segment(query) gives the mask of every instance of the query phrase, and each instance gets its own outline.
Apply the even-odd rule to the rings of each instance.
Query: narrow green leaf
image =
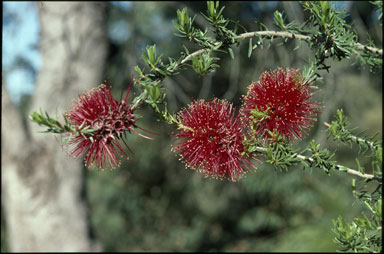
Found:
[[[376,151],[376,158],[379,163],[379,165],[382,165],[383,157],[382,147],[381,149],[380,145]]]
[[[249,59],[252,53],[252,38],[251,39],[250,37],[249,42],[248,57]]]
[[[232,59],[234,59],[234,54],[232,48],[230,48],[229,46],[228,51]]]
[[[144,76],[140,68],[138,68],[140,67],[136,65],[134,68],[134,70],[138,73],[140,77]]]
[[[67,144],[71,139],[73,134],[71,132],[69,136],[70,137],[65,138],[62,143],[63,144]]]

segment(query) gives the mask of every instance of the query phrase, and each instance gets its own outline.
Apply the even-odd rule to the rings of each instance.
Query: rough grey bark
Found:
[[[22,122],[18,111],[8,98],[7,93],[3,90],[2,111],[2,200],[6,221],[8,245],[8,251],[26,251],[30,252],[47,251],[93,251],[101,249],[99,245],[94,243],[90,236],[86,202],[84,195],[84,170],[82,161],[72,159],[62,149],[59,135],[37,133],[42,127],[28,121],[27,129],[23,128]],[[90,88],[98,86],[102,82],[107,43],[105,36],[105,3],[77,2],[37,2],[41,26],[41,37],[40,48],[42,55],[43,65],[37,79],[36,88],[28,111],[37,111],[41,107],[54,117],[57,111],[62,113],[79,94]]]

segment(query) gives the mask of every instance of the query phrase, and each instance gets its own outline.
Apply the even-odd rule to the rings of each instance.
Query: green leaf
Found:
[[[250,37],[249,42],[248,57],[249,59],[252,53],[252,38],[251,39]]]
[[[234,54],[232,48],[230,48],[229,46],[228,51],[232,59],[234,59]]]
[[[376,210],[376,212],[381,219],[382,217],[382,199],[379,199],[377,203]]]
[[[138,73],[140,77],[144,77],[144,76],[140,68],[138,68],[140,67],[136,65],[135,67],[134,65],[134,70]]]
[[[184,48],[186,55],[189,55],[189,51],[184,44],[183,46],[182,44],[183,49]]]
[[[71,134],[66,138],[63,140],[62,144],[66,144],[71,140],[73,133],[69,133]]]
[[[308,163],[303,160],[299,161],[301,162],[302,165],[303,163],[304,168],[309,168],[309,167]]]
[[[378,146],[378,149],[376,151],[376,158],[380,166],[381,165],[382,165],[383,160],[383,156],[382,147],[380,146]]]

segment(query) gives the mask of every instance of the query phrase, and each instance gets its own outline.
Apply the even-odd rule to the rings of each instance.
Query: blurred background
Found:
[[[103,251],[307,251],[335,251],[338,247],[333,243],[332,220],[341,215],[349,221],[364,209],[352,196],[351,177],[344,173],[332,172],[330,177],[318,169],[303,171],[301,167],[291,169],[287,172],[276,171],[267,163],[258,163],[256,172],[251,172],[237,182],[206,179],[201,174],[185,168],[171,148],[175,140],[168,134],[175,130],[159,120],[149,107],[144,106],[138,112],[142,117],[138,125],[161,135],[152,141],[131,134],[126,141],[135,154],[128,160],[123,160],[121,167],[112,171],[88,170],[81,166],[81,199],[86,212],[83,217],[87,236]],[[176,10],[187,6],[189,16],[197,15],[195,24],[204,30],[208,24],[200,14],[206,12],[206,2],[107,2],[93,7],[101,9],[103,15],[98,15],[100,25],[94,24],[89,31],[100,30],[105,49],[103,66],[98,69],[96,83],[88,84],[89,88],[98,86],[105,79],[111,79],[114,96],[119,97],[122,88],[127,90],[134,65],[145,67],[140,55],[147,45],[156,44],[158,54],[164,54],[163,61],[167,62],[168,56],[178,59],[184,43],[191,52],[198,49],[195,45],[174,35],[176,31],[171,22],[177,19]],[[45,35],[41,28],[47,20],[41,17],[55,3],[25,2],[3,2],[2,83],[22,130],[30,133],[28,114],[41,108],[49,110],[43,100],[52,101],[53,97],[41,96],[45,91],[57,89],[54,83],[39,84],[40,90],[35,89],[39,79],[56,54],[44,55],[47,43],[41,43]],[[188,67],[178,75],[164,80],[170,112],[176,112],[194,99],[225,98],[240,107],[241,96],[247,92],[247,86],[258,78],[263,71],[280,67],[303,68],[306,59],[313,58],[311,50],[304,43],[295,51],[298,41],[290,40],[284,45],[277,45],[283,40],[276,38],[270,47],[257,48],[248,59],[248,42],[243,42],[240,47],[234,48],[235,60],[226,54],[219,54],[221,67],[204,77],[199,77]],[[323,101],[325,106],[306,139],[297,143],[296,147],[305,147],[312,138],[331,151],[338,149],[335,158],[339,163],[356,169],[355,156],[359,153],[355,147],[338,145],[328,137],[323,122],[331,122],[337,109],[342,108],[353,125],[369,134],[378,133],[378,139],[382,138],[382,71],[377,69],[375,74],[352,58],[340,62],[329,60],[330,72],[320,71],[324,78],[324,84],[317,84],[322,90],[315,95],[316,100]],[[308,16],[297,2],[275,1],[255,2],[220,2],[225,7],[224,16],[241,23],[247,31],[260,31],[258,20],[274,31],[272,16],[275,10],[284,11],[288,22],[295,20],[301,24]],[[367,1],[337,2],[337,6],[349,14],[347,20],[359,35],[359,42],[365,44],[370,37],[382,49],[382,27],[377,8]],[[10,201],[18,192],[3,198],[2,191],[1,216],[1,252],[15,250],[14,244],[9,244],[13,225],[7,221],[13,214]],[[65,155],[57,138],[50,134],[38,134],[53,144],[51,148]],[[2,141],[2,158],[12,146]],[[63,98],[63,107],[67,107],[76,96]],[[361,155],[361,164],[369,169],[370,161]],[[2,125],[2,136],[11,136],[10,130]],[[69,38],[58,36],[51,46]],[[2,190],[13,183],[2,179]],[[68,11],[64,20],[78,12]],[[6,167],[6,162],[2,162],[2,175]],[[71,71],[63,67],[61,72],[66,73]],[[60,89],[74,89],[74,85]],[[61,75],[60,68],[54,75]],[[72,46],[76,47],[76,41],[72,41]],[[66,177],[64,172],[58,179]],[[83,72],[84,77],[91,72]],[[140,92],[136,86],[134,93]]]

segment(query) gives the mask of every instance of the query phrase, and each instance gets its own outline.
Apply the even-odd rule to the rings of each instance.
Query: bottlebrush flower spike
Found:
[[[136,125],[137,118],[134,112],[135,108],[126,102],[132,84],[132,80],[124,100],[122,100],[123,90],[119,101],[112,96],[110,83],[107,85],[103,84],[79,96],[78,100],[75,101],[66,113],[66,117],[74,128],[81,129],[89,127],[96,130],[88,134],[78,134],[69,141],[66,145],[72,148],[70,155],[76,158],[86,154],[84,161],[86,166],[89,168],[96,162],[97,167],[103,170],[106,162],[113,168],[120,165],[119,155],[129,159],[129,158],[119,141],[123,141],[124,145],[133,153],[124,140],[128,132],[133,132],[147,139],[152,139],[137,132],[135,128],[143,129]]]
[[[239,117],[235,117],[232,105],[226,101],[215,99],[206,103],[202,100],[194,101],[189,105],[188,109],[184,109],[178,113],[178,119],[180,123],[177,133],[172,133],[178,140],[177,144],[171,149],[175,152],[179,152],[180,158],[188,167],[204,173],[206,177],[220,178],[221,179],[226,178],[235,181],[240,178],[247,172],[245,168],[246,164],[251,164],[244,154],[242,126]]]
[[[321,107],[319,102],[310,102],[308,101],[314,93],[309,92],[311,84],[305,84],[299,74],[299,70],[284,69],[280,68],[274,71],[265,72],[261,75],[259,82],[254,82],[249,86],[249,90],[243,101],[243,106],[241,110],[241,119],[244,124],[252,125],[253,134],[266,139],[271,137],[269,132],[276,132],[284,138],[291,140],[302,138],[305,130],[309,129],[316,120],[315,117]]]

